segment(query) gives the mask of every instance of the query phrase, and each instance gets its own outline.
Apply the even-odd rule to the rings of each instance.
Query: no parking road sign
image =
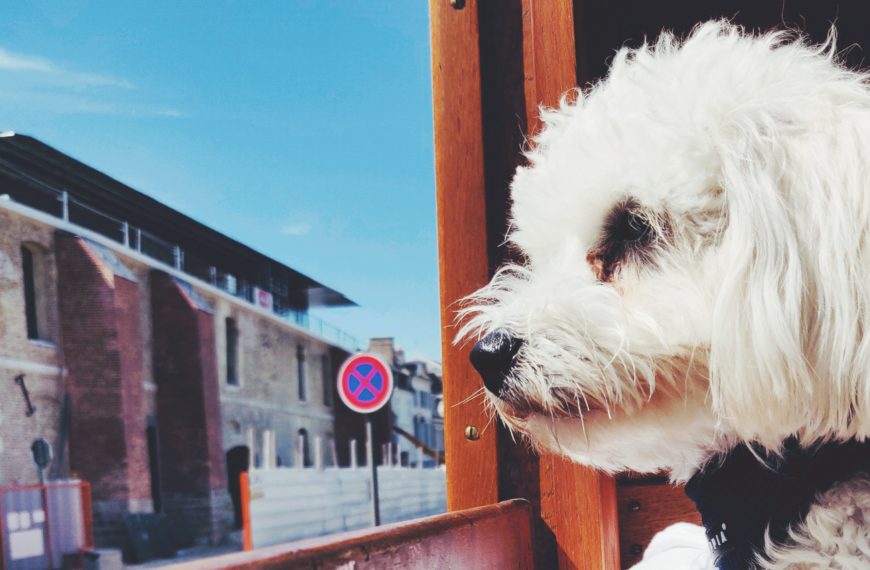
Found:
[[[344,403],[351,409],[360,413],[372,413],[383,407],[390,398],[393,388],[393,378],[389,367],[376,355],[362,353],[354,355],[346,360],[339,371],[337,382],[339,395]]]

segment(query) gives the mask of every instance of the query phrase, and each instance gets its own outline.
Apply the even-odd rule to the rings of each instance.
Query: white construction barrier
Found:
[[[366,527],[372,524],[369,467],[354,468],[301,469],[285,468],[253,470],[248,473],[250,497],[249,509],[250,539],[253,548],[305,538]],[[425,469],[379,466],[378,472],[381,522],[389,523],[432,515],[446,511],[446,481],[444,468]]]

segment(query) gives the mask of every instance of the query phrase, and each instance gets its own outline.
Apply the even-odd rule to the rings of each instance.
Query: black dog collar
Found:
[[[715,457],[697,474],[690,479],[685,488],[686,493],[696,504],[720,570],[743,570],[754,567],[755,553],[763,550],[765,531],[769,528],[771,539],[780,544],[786,542],[789,527],[803,520],[816,496],[839,482],[847,481],[862,472],[870,473],[870,443],[853,441],[825,443],[810,449],[801,449],[794,439],[786,441],[781,457],[762,452],[753,453],[749,447],[741,445],[722,456]]]

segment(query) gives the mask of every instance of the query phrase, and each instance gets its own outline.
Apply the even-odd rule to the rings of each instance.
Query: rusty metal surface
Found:
[[[168,566],[175,570],[258,569],[326,569],[339,568],[359,570],[391,568],[414,569],[500,569],[504,568],[533,569],[531,525],[532,509],[527,501],[518,499],[487,506],[374,528],[318,538]]]

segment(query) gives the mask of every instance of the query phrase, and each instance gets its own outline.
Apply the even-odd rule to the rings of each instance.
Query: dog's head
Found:
[[[588,92],[543,113],[544,126],[511,184],[512,218],[508,239],[521,261],[501,268],[491,282],[468,300],[460,336],[478,341],[471,358],[486,382],[488,400],[506,424],[536,444],[606,470],[671,471],[677,479],[688,475],[712,452],[742,440],[776,449],[784,438],[795,433],[803,442],[866,435],[870,429],[870,335],[864,335],[870,301],[867,240],[870,197],[870,95],[864,76],[838,66],[831,47],[812,47],[781,33],[754,37],[724,22],[704,24],[682,43],[665,33],[655,45],[618,52],[607,78]]]

